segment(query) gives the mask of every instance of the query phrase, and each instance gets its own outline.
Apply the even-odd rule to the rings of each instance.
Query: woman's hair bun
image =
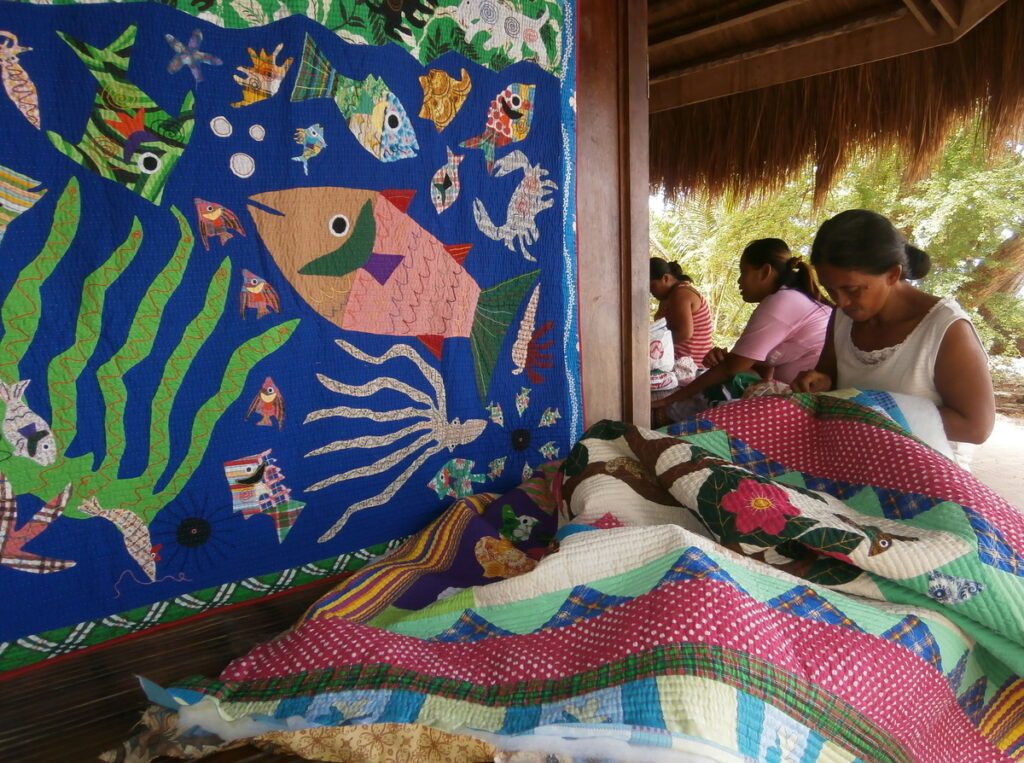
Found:
[[[908,243],[905,246],[905,252],[908,265],[907,272],[904,274],[907,279],[916,280],[923,278],[929,272],[931,263],[929,255],[922,250]]]

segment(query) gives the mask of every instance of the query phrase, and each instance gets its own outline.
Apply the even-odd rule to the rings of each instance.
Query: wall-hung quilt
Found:
[[[575,11],[571,0],[171,0],[167,3],[0,4],[0,416],[0,671],[15,669],[214,607],[261,596],[356,566],[428,523],[453,501],[478,492],[502,492],[524,480],[542,463],[564,456],[581,431],[575,249]]]

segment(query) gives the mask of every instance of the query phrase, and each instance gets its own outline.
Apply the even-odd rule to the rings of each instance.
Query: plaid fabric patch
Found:
[[[776,477],[785,473],[787,469],[779,463],[767,458],[763,453],[751,447],[741,440],[730,438],[730,447],[734,463],[747,469],[760,476],[771,477]]]
[[[987,678],[983,676],[978,679],[965,693],[958,698],[958,703],[966,716],[973,724],[978,725],[984,708],[984,699],[987,688]]]
[[[1024,576],[1024,561],[1009,545],[999,530],[975,511],[965,507],[964,511],[970,524],[976,535],[978,542],[978,555],[982,562],[1017,576]]]
[[[949,684],[951,691],[955,694],[959,691],[960,685],[963,679],[968,661],[971,652],[967,651],[962,655],[953,669],[947,676],[947,681]]]
[[[665,431],[670,435],[677,436],[681,436],[695,434],[710,431],[716,428],[714,424],[700,417],[690,417],[683,421],[669,425]]]
[[[696,579],[708,579],[723,582],[742,592],[747,593],[731,576],[701,550],[695,547],[691,547],[682,553],[673,565],[663,576],[659,584]]]
[[[882,634],[881,637],[903,646],[923,659],[937,669],[941,669],[941,656],[939,646],[927,626],[916,616],[910,615]]]
[[[833,480],[828,478],[808,475],[805,475],[805,484],[808,489],[826,493],[835,497],[841,500],[860,491],[863,486]]]
[[[557,612],[541,627],[546,628],[562,627],[586,620],[601,614],[607,610],[620,604],[631,600],[630,597],[623,597],[606,594],[586,586],[581,585],[574,588]]]
[[[476,642],[488,637],[514,635],[510,632],[494,625],[472,610],[466,610],[451,627],[429,640],[443,642]]]
[[[766,602],[767,605],[781,611],[785,611],[806,618],[859,631],[863,631],[858,625],[836,607],[820,596],[812,589],[806,586],[797,586],[783,594]]]
[[[878,498],[885,517],[892,519],[910,519],[932,508],[940,502],[939,500],[919,494],[873,487]]]

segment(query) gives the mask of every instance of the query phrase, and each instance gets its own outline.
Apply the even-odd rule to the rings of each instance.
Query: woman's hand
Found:
[[[726,349],[718,347],[713,347],[705,356],[702,362],[705,367],[710,369],[722,363],[729,351]]]
[[[796,392],[814,393],[827,391],[831,389],[833,384],[832,380],[828,375],[815,370],[810,370],[799,373],[790,386]]]

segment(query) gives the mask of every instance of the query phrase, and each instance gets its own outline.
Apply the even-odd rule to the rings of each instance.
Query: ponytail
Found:
[[[752,241],[744,250],[741,258],[754,268],[760,268],[767,264],[779,275],[776,290],[785,287],[796,289],[815,301],[829,304],[829,301],[818,281],[814,268],[800,257],[793,254],[784,240],[776,238],[766,238]]]
[[[672,276],[677,280],[683,282],[692,282],[692,280],[682,269],[678,262],[674,261],[669,261],[659,257],[652,257],[650,260],[650,280],[658,280],[667,274]]]
[[[800,256],[791,256],[780,273],[779,288],[786,287],[795,289],[800,291],[815,301],[830,304],[829,300],[824,290],[819,283],[815,269]]]

